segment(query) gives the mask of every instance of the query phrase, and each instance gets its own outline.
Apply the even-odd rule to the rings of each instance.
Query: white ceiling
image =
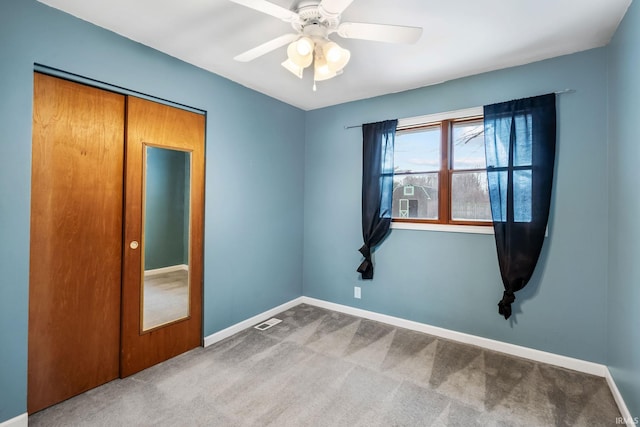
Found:
[[[280,35],[293,32],[290,24],[227,0],[38,0],[46,4],[297,107],[308,110],[429,85],[461,77],[522,64],[606,45],[610,40],[632,0],[356,0],[342,13],[342,22],[369,22],[424,27],[421,40],[411,46],[341,38],[335,34],[329,37],[351,51],[351,60],[341,76],[318,83],[317,92],[312,91],[312,73],[307,70],[303,79],[298,79],[279,64],[286,59],[286,46],[247,63],[233,61],[234,56]],[[288,8],[292,7],[292,0],[270,0],[275,4]]]

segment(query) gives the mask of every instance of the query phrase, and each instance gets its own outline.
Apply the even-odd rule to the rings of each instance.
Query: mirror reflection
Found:
[[[148,330],[189,316],[189,244],[190,168],[191,156],[189,152],[146,146],[145,160],[144,199],[144,241],[142,301],[142,320],[143,330]]]

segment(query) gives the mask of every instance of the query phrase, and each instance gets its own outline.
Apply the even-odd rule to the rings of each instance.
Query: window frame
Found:
[[[472,169],[452,169],[452,159],[453,151],[451,136],[454,124],[483,120],[483,107],[472,108],[404,119],[399,119],[395,133],[416,131],[436,127],[440,127],[440,170],[428,173],[438,173],[438,219],[414,218],[392,218],[392,227],[403,229],[437,229],[441,227],[447,227],[450,231],[475,232],[484,234],[489,232],[488,227],[493,227],[492,220],[485,221],[455,220],[451,218],[451,205],[452,201],[451,192],[453,174],[458,173],[486,172],[486,168]]]

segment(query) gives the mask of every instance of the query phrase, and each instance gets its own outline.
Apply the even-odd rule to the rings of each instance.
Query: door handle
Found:
[[[135,240],[131,241],[129,245],[131,249],[135,249],[134,250],[138,248],[139,246],[139,242]]]

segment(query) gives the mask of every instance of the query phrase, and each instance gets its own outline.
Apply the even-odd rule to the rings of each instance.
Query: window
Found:
[[[395,222],[416,222],[459,225],[491,225],[491,210],[488,193],[484,141],[484,127],[481,109],[473,109],[455,113],[450,113],[400,121],[397,128],[394,152],[394,179],[392,217]]]

